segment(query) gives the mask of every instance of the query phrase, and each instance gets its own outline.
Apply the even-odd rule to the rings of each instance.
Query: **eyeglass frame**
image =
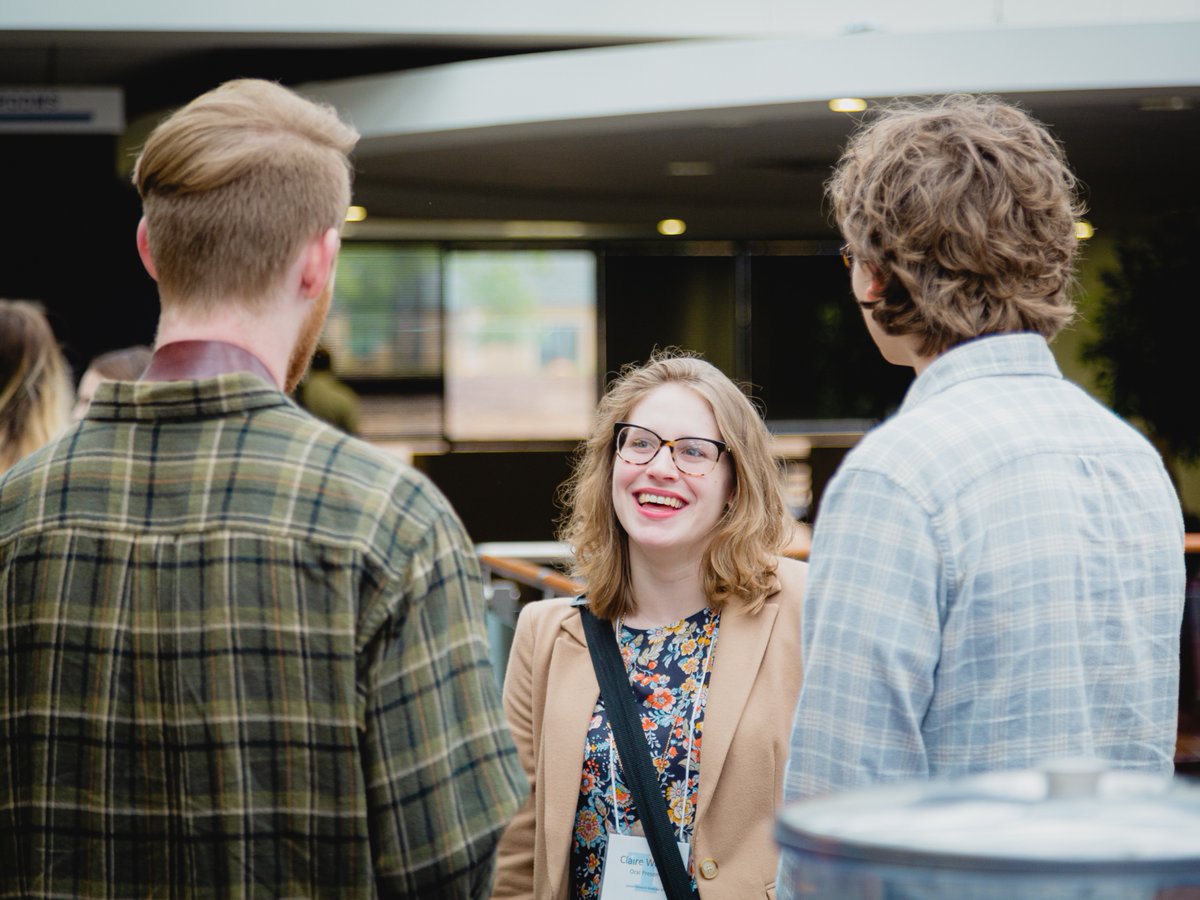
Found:
[[[654,461],[663,447],[667,447],[673,465],[681,474],[690,477],[704,477],[716,469],[724,453],[732,458],[733,453],[726,442],[716,439],[688,436],[670,440],[665,439],[652,430],[642,426],[627,422],[615,422],[613,428],[614,452],[624,462],[631,465],[645,466]],[[687,441],[695,440],[711,443],[717,447],[718,454],[711,467],[707,472],[697,473],[688,472],[680,467],[674,456],[675,445]],[[624,428],[635,428],[653,435],[659,442],[659,446],[649,458],[642,462],[627,460],[620,452],[621,448],[620,435]]]

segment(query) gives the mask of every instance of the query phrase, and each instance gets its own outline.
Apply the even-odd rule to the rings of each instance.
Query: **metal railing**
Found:
[[[559,542],[494,542],[478,544],[476,548],[485,581],[485,594],[492,612],[508,627],[514,627],[519,609],[520,585],[542,592],[544,598],[579,594],[585,589],[583,584],[567,576],[555,566],[566,566],[571,560],[570,551],[566,544]],[[810,547],[807,535],[798,533],[784,554],[797,559],[807,559]],[[1185,536],[1184,553],[1200,553],[1200,533],[1189,533]]]
[[[560,567],[568,566],[572,559],[569,547],[562,542],[492,542],[477,544],[476,551],[484,577],[485,597],[494,616],[507,627],[514,628],[519,610],[521,586],[541,592],[543,598],[576,595],[583,592],[584,584],[564,575]],[[784,554],[797,559],[807,559],[809,550],[808,534],[798,532]]]

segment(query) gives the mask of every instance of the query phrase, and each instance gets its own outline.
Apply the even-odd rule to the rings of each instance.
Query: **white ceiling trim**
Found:
[[[904,35],[869,33],[822,39],[700,41],[552,52],[457,63],[406,72],[303,85],[302,91],[334,104],[363,133],[358,152],[362,158],[411,146],[496,139],[495,129],[532,129],[531,135],[578,128],[589,120],[610,121],[624,117],[680,117],[716,125],[798,114],[823,115],[825,99],[841,96],[876,98],[961,91],[1011,93],[1200,87],[1200,22],[1026,29],[995,28],[968,32]]]

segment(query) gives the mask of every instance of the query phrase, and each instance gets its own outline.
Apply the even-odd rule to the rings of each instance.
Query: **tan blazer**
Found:
[[[806,564],[783,559],[778,569],[781,587],[755,616],[731,605],[723,610],[707,700],[693,851],[702,900],[773,898],[778,852],[772,837],[773,821],[779,804],[794,712],[801,682],[800,619]],[[519,754],[531,784],[531,796],[501,839],[494,898],[566,899],[570,884],[568,866],[582,771],[584,742],[599,692],[578,612],[567,598],[530,603],[519,619],[504,686],[504,704]]]

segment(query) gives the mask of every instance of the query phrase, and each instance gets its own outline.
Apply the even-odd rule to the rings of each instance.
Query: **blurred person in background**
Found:
[[[0,300],[0,474],[59,434],[69,423],[71,392],[69,369],[51,328],[40,306],[29,301]]]
[[[357,436],[360,432],[359,422],[360,416],[358,395],[336,376],[330,351],[320,344],[315,351],[307,374],[298,387],[295,394],[297,402],[310,413],[349,434]]]
[[[92,359],[80,380],[76,393],[76,402],[73,413],[73,419],[77,421],[83,418],[99,383],[104,380],[115,381],[135,381],[139,379],[149,364],[152,356],[152,349],[142,344],[105,352]]]

